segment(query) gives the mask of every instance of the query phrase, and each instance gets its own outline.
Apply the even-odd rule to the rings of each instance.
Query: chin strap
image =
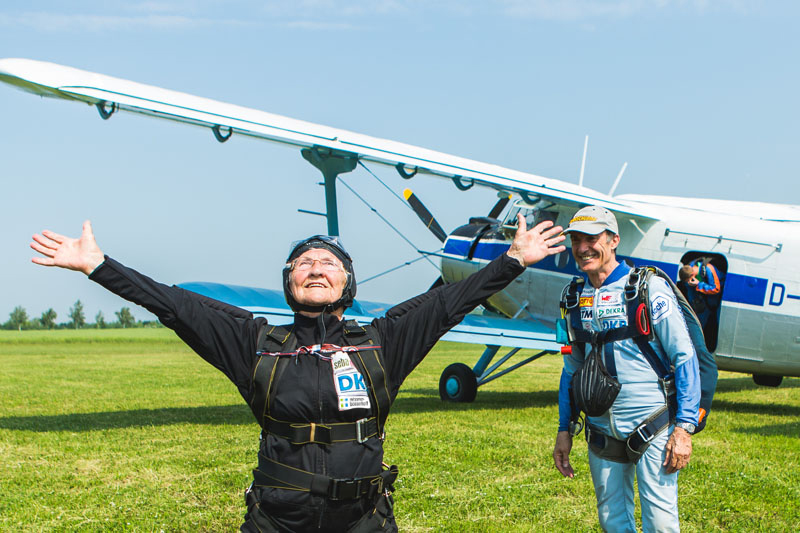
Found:
[[[344,297],[330,304],[315,306],[301,304],[295,301],[290,302],[291,309],[296,313],[302,311],[318,313],[323,313],[333,314],[335,310],[341,308],[345,309],[348,307],[343,303]]]
[[[324,345],[326,336],[326,328],[324,318],[324,312],[318,315],[317,320],[318,328],[321,333],[321,337],[319,343]]]

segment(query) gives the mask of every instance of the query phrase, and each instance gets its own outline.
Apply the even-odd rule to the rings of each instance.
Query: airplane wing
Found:
[[[37,95],[81,102],[96,106],[103,119],[120,110],[211,128],[218,140],[223,143],[231,134],[244,135],[302,148],[323,147],[340,153],[355,155],[361,160],[395,166],[399,172],[409,175],[420,173],[452,179],[459,188],[466,189],[476,184],[529,197],[546,198],[577,206],[595,204],[642,219],[654,218],[634,202],[614,198],[584,187],[393,141],[376,138],[200,97],[46,62],[13,58],[0,60],[0,81]]]
[[[470,314],[443,336],[442,340],[465,343],[545,350],[559,351],[561,345],[555,342],[555,330],[544,323],[530,320],[511,319]],[[292,322],[294,314],[286,303],[282,291],[256,288],[235,285],[201,282],[191,282],[178,285],[182,288],[225,303],[247,310],[258,316],[264,316],[272,323],[283,324]],[[355,320],[364,325],[381,316],[392,306],[388,304],[356,300],[353,306],[345,312],[345,318]]]

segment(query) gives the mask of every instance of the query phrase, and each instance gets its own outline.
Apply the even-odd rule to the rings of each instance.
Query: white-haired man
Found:
[[[678,471],[688,464],[692,449],[691,437],[698,420],[700,389],[697,357],[682,314],[672,291],[662,279],[654,277],[650,281],[648,302],[643,302],[640,310],[647,314],[655,336],[639,335],[631,337],[629,302],[633,300],[629,280],[632,268],[617,260],[616,250],[620,242],[618,225],[613,213],[597,205],[578,210],[565,231],[570,237],[574,261],[586,278],[569,285],[573,293],[567,316],[578,340],[572,343],[572,353],[565,355],[559,390],[559,426],[553,456],[556,468],[567,478],[575,475],[569,459],[578,411],[596,411],[594,416],[586,416],[586,436],[589,447],[589,464],[596,495],[600,525],[604,530],[619,533],[636,531],[634,516],[634,476],[637,480],[642,510],[642,527],[645,532],[679,531],[677,487]],[[660,364],[674,379],[674,397],[665,384],[669,382],[655,370]],[[593,357],[594,371],[579,371],[583,365],[588,368]]]

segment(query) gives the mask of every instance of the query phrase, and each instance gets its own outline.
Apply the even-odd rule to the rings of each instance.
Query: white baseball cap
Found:
[[[617,221],[615,215],[609,210],[599,206],[588,206],[577,211],[570,221],[568,228],[562,233],[578,232],[592,235],[596,235],[608,230],[615,234],[619,234]]]

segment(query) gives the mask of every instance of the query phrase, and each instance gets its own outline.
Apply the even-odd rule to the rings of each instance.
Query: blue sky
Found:
[[[624,162],[629,163],[617,193],[660,194],[798,204],[800,42],[795,35],[800,8],[796,2],[627,0],[447,1],[376,0],[103,2],[86,0],[67,2],[30,2],[0,7],[0,56],[48,61],[438,150],[570,182],[578,179],[585,134],[590,138],[584,185],[607,192]],[[318,173],[292,149],[237,137],[221,146],[209,131],[121,113],[104,122],[90,106],[38,98],[4,85],[0,87],[2,201],[0,215],[0,322],[19,304],[35,317],[51,306],[63,321],[75,299],[83,300],[89,320],[101,309],[108,320],[125,303],[74,273],[44,269],[30,263],[29,236],[44,228],[75,235],[86,217],[92,220],[104,252],[164,282],[213,281],[277,288],[289,241],[326,230],[324,220],[296,210],[325,208]],[[417,253],[346,189],[338,188],[342,238],[355,259],[357,276],[363,279],[417,257]],[[391,169],[371,167],[394,192],[413,187],[447,231],[488,210],[496,199],[492,191],[459,192],[449,183],[420,177],[405,183]],[[437,242],[404,207],[366,172],[360,169],[344,178],[422,250],[436,250]],[[359,286],[359,297],[394,302],[424,290],[438,273],[424,261]]]

